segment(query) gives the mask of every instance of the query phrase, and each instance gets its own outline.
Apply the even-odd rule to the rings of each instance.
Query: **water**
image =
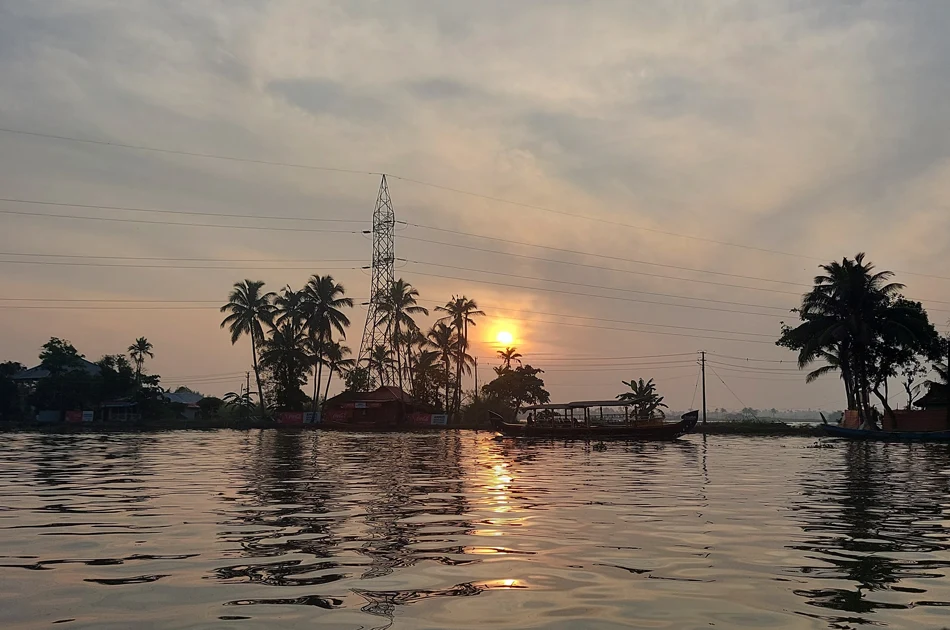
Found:
[[[950,624],[950,448],[934,445],[833,444],[832,448],[811,448],[816,440],[693,436],[671,444],[513,443],[470,432],[417,435],[370,435],[219,431],[97,435],[0,434],[0,626],[4,628],[332,628],[336,629],[495,628],[939,628]]]

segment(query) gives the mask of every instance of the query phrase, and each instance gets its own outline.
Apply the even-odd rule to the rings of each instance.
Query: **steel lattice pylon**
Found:
[[[383,174],[373,215],[373,227],[372,231],[373,245],[372,274],[370,300],[359,353],[359,365],[367,365],[374,347],[381,345],[389,347],[389,332],[387,324],[383,320],[384,314],[379,308],[379,303],[389,291],[394,281],[394,244],[395,216],[385,174]],[[383,382],[379,385],[391,385],[394,381],[392,369],[388,366],[383,372]],[[373,369],[374,375],[379,373]]]

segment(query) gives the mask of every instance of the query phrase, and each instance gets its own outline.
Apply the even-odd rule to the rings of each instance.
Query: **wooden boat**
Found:
[[[692,411],[681,416],[681,420],[675,423],[658,420],[635,420],[630,418],[623,403],[615,401],[585,401],[556,405],[541,405],[525,408],[524,412],[531,414],[538,412],[565,413],[549,420],[540,420],[529,422],[507,422],[499,414],[488,412],[494,431],[507,437],[538,438],[661,440],[672,440],[690,432],[698,422],[699,411]],[[612,419],[604,416],[603,408],[624,407],[625,414]],[[582,419],[575,418],[576,411],[583,411]],[[599,418],[590,410],[600,408]]]
[[[859,440],[886,441],[918,441],[941,442],[950,442],[950,430],[938,431],[898,431],[872,430],[848,428],[829,424],[822,424],[823,429],[828,436]]]

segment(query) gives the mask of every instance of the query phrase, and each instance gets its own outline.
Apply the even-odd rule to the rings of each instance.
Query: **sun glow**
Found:
[[[502,330],[497,333],[496,337],[496,341],[501,344],[505,346],[509,346],[513,343],[514,337],[512,333],[506,330]]]

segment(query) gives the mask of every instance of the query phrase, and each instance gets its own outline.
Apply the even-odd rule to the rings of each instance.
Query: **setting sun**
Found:
[[[513,343],[514,338],[511,332],[505,331],[504,330],[498,332],[496,336],[496,341],[501,344],[507,346]]]

